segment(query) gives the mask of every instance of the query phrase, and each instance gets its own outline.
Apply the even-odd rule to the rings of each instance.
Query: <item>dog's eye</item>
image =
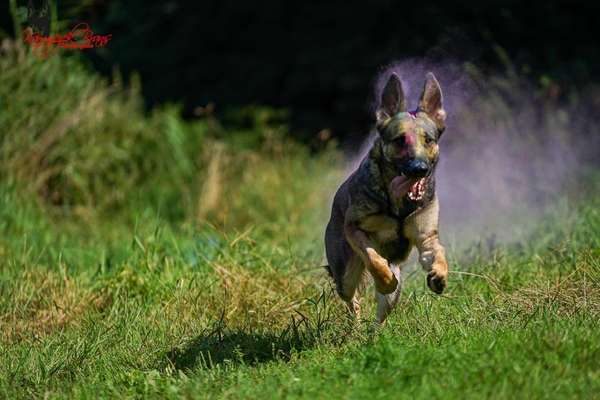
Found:
[[[428,135],[426,135],[425,138],[425,142],[426,144],[430,144],[436,141],[435,140],[435,139]]]
[[[404,137],[402,136],[395,138],[392,141],[393,144],[399,146],[404,146],[406,142]]]

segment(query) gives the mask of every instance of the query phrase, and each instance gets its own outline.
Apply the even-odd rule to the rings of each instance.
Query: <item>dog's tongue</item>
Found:
[[[410,179],[404,176],[395,176],[390,183],[389,188],[391,193],[394,198],[400,198],[404,196],[419,179]]]

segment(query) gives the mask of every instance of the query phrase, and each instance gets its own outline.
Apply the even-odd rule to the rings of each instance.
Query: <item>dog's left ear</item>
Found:
[[[442,100],[443,102],[442,92],[439,83],[433,73],[429,72],[426,76],[426,80],[423,91],[419,101],[419,111],[425,112],[435,123],[440,131],[443,131],[445,125],[446,113],[443,107]]]

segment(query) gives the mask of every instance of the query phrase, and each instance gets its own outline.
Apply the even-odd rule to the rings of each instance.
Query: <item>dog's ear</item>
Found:
[[[419,101],[419,110],[425,112],[436,124],[440,130],[443,130],[446,117],[446,113],[442,106],[443,98],[441,88],[433,73],[430,72],[426,74],[426,79],[423,91]]]
[[[392,73],[382,92],[380,105],[376,111],[376,118],[378,123],[393,116],[398,113],[406,111],[406,102],[401,82],[399,78],[396,74]]]

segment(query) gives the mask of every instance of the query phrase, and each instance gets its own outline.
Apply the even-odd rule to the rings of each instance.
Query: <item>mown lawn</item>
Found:
[[[319,230],[295,240],[261,233],[259,229],[229,234],[207,226],[172,230],[157,218],[141,215],[133,232],[111,220],[94,229],[50,220],[9,188],[2,192],[0,329],[1,335],[0,398],[124,397],[209,398],[592,398],[600,397],[600,217],[597,196],[566,205],[540,220],[529,241],[452,254],[450,289],[441,297],[427,291],[422,271],[408,269],[402,301],[385,327],[376,330],[368,319],[355,325],[347,319],[320,264],[322,253]],[[373,315],[373,300],[368,295],[365,318]]]

